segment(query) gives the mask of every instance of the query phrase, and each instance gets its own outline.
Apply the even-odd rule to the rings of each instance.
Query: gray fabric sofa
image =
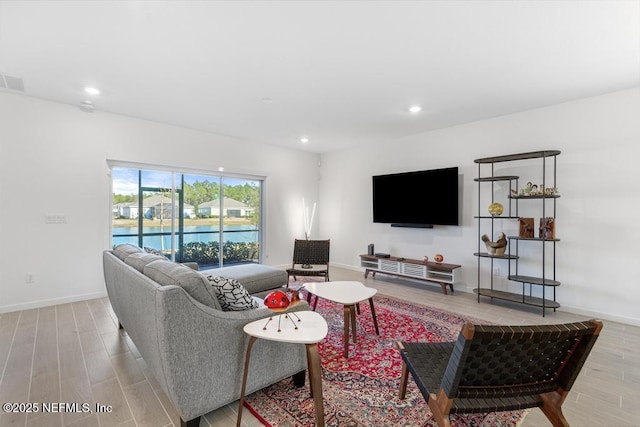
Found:
[[[180,414],[183,426],[197,426],[202,415],[239,399],[248,337],[243,331],[244,325],[252,321],[269,317],[272,313],[265,307],[243,311],[221,311],[206,290],[207,280],[204,275],[185,266],[171,262],[157,255],[147,254],[133,245],[121,245],[112,250],[103,251],[104,274],[107,291],[113,310],[122,326],[136,346],[151,371]],[[247,395],[292,375],[297,386],[304,383],[306,364],[305,346],[301,344],[289,344],[258,340],[253,347],[247,386]],[[279,280],[271,267],[256,265],[232,267],[206,271],[210,274],[234,276],[253,294],[265,294]],[[308,303],[302,302],[292,310],[309,310]],[[286,282],[286,272],[282,271],[283,277]]]

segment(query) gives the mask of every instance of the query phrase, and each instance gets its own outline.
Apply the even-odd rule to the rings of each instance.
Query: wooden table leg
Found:
[[[357,343],[356,326],[356,312],[355,305],[352,305],[351,307],[350,305],[351,317],[351,318],[352,340],[354,344]]]
[[[250,364],[250,360],[251,350],[253,345],[257,338],[252,336],[251,336],[248,344],[246,356],[242,383],[240,399],[239,404],[238,414],[236,427],[239,427],[241,424],[241,420],[242,416],[245,397],[246,385],[248,373],[248,369]]]
[[[320,358],[317,346],[317,344],[306,344],[310,387],[314,401],[316,421],[316,426],[324,427],[323,393],[322,395],[322,378]]]
[[[348,358],[349,335],[349,326],[351,318],[349,306],[345,305],[343,309],[344,311],[344,358]]]
[[[372,315],[375,329],[377,335],[379,335],[379,331],[378,324],[375,311],[373,300],[373,298],[369,298],[369,302]]]

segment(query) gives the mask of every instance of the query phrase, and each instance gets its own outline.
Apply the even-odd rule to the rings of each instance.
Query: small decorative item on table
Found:
[[[503,213],[504,209],[503,205],[499,203],[495,202],[489,205],[488,210],[491,215],[495,217],[495,216],[499,216]]]
[[[437,263],[442,263],[444,259],[443,255],[439,254],[435,254],[434,257],[434,261]]]
[[[278,321],[278,332],[281,332],[281,323],[280,325],[282,315],[290,308],[300,303],[299,290],[289,289],[287,293],[281,290],[277,290],[270,293],[264,298],[264,303],[266,307],[273,312],[280,313]],[[289,315],[289,314],[285,314],[285,318],[287,318],[294,324],[294,329],[298,329],[298,327]],[[262,329],[266,330],[269,323],[273,320],[273,316],[272,315]],[[293,311],[290,315],[296,317],[299,323],[300,319]]]
[[[428,262],[429,258],[426,254],[423,258],[424,263],[426,264]]]

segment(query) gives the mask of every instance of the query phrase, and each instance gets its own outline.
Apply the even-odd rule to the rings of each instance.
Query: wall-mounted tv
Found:
[[[458,167],[446,168],[373,176],[373,223],[389,223],[393,226],[408,227],[429,227],[435,225],[459,225],[458,198]]]

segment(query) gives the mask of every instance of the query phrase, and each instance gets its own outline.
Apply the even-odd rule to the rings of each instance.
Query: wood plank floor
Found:
[[[0,426],[179,426],[178,415],[125,332],[118,330],[115,317],[107,299],[103,298],[0,315],[0,402],[30,403],[55,402],[89,402],[93,412],[66,412],[54,414],[0,412]],[[627,426],[640,425],[640,361],[640,327],[605,321],[604,329],[564,406],[565,414],[572,426]],[[497,302],[492,303],[486,298],[479,305],[475,294],[460,292],[444,296],[439,286],[417,284],[384,276],[366,279],[358,272],[333,267],[332,280],[357,280],[377,289],[382,293],[497,323],[512,324],[561,323],[585,318],[558,310],[543,318],[538,309]],[[203,417],[200,426],[235,426],[237,406],[235,402]],[[532,409],[522,426],[546,426],[551,425],[538,409]],[[262,425],[245,409],[243,416],[243,426],[257,426]],[[113,406],[110,412],[95,413],[94,402]]]

